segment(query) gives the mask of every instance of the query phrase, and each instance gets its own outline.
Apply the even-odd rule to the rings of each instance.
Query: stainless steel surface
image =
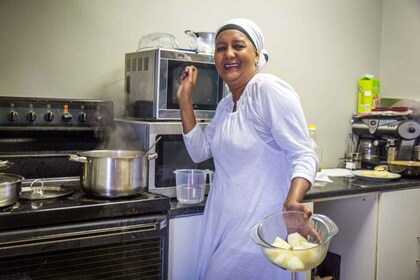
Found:
[[[369,168],[378,164],[383,164],[395,157],[395,160],[400,161],[409,161],[415,159],[414,148],[420,137],[420,124],[414,119],[403,116],[398,117],[380,116],[372,116],[370,117],[353,118],[352,123],[352,132],[358,137],[359,147],[362,141],[378,141],[379,145],[379,160],[374,161],[365,156],[363,158],[365,167]],[[388,153],[390,147],[392,153]],[[393,147],[398,153],[394,153]]]
[[[7,161],[0,161],[0,170],[4,170],[12,166],[13,164],[12,162],[5,160]]]
[[[20,197],[21,192],[22,188],[22,182],[25,178],[19,175],[4,173],[0,173],[0,207],[3,207],[11,205],[17,202]]]
[[[143,192],[147,186],[147,171],[148,161],[157,157],[156,153],[147,154],[142,151],[118,150],[95,150],[93,151],[81,152],[76,156],[72,156],[68,159],[77,161],[84,164],[83,173],[81,180],[83,191],[91,195],[103,197],[118,197],[135,195]]]
[[[362,155],[359,153],[348,153],[347,155],[346,153],[345,164],[345,168],[350,170],[361,169],[362,159]]]
[[[420,161],[420,145],[418,145],[414,147],[414,158],[416,161]]]
[[[115,119],[115,132],[109,140],[108,145],[108,149],[132,149],[145,151],[161,136],[161,141],[150,151],[158,153],[159,158],[148,162],[148,176],[147,183],[148,191],[155,193],[162,194],[169,197],[176,197],[176,187],[175,176],[172,171],[180,168],[195,169],[209,169],[214,170],[214,166],[212,159],[198,164],[193,162],[189,156],[183,141],[182,134],[182,123],[173,121],[155,122],[140,121],[135,119]],[[199,124],[203,130],[208,122],[200,122]],[[206,193],[208,193],[210,187],[208,183],[206,186]]]
[[[193,100],[195,115],[198,120],[210,120],[214,115],[217,103],[223,98],[225,89],[223,80],[218,75],[214,65],[213,55],[188,51],[153,48],[125,54],[125,116],[146,120],[180,120],[180,115],[179,108],[176,96],[176,91],[179,84],[178,78],[185,66],[190,65],[194,65],[201,72],[200,77],[197,81],[197,89],[193,93],[193,98],[202,98],[210,96],[209,100],[205,101],[201,100],[199,101]],[[199,91],[200,86],[206,87],[207,91]]]
[[[387,162],[394,161],[397,159],[398,151],[399,150],[395,147],[389,147],[387,153]]]

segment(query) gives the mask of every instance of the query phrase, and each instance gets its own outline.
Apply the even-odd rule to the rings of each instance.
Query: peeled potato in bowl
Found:
[[[274,248],[262,248],[265,255],[270,261],[286,270],[296,271],[296,272],[309,270],[321,263],[325,256],[327,247],[316,244],[309,241],[297,232],[288,235],[286,241],[279,237],[276,237],[275,241],[271,244]]]

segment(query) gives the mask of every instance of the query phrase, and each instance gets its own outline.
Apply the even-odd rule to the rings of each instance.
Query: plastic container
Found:
[[[318,266],[324,259],[327,253],[330,241],[338,232],[338,228],[334,222],[326,216],[318,214],[314,214],[307,220],[303,212],[295,211],[287,211],[273,214],[263,219],[254,226],[251,230],[251,237],[257,245],[261,246],[262,251],[269,261],[283,269],[294,272],[300,272],[310,270]],[[279,237],[286,241],[288,234],[297,232],[307,240],[306,242],[312,243],[312,248],[288,249],[276,245],[275,240]],[[314,235],[320,240],[316,241]]]
[[[320,172],[322,168],[322,150],[321,146],[318,141],[316,133],[316,126],[314,125],[309,125],[308,127],[311,144],[312,147],[316,153],[318,158],[319,163],[318,166],[318,172]]]
[[[157,48],[174,49],[178,49],[178,44],[176,39],[172,34],[166,33],[161,33],[157,32],[159,33],[153,33],[147,34],[143,36],[139,39],[138,47],[137,51],[148,48]]]
[[[362,161],[362,155],[359,153],[348,153],[346,154],[345,163],[345,168],[347,169],[354,170],[361,169]]]
[[[196,204],[202,202],[204,199],[206,182],[206,178],[207,174],[210,174],[210,185],[211,183],[213,171],[209,170],[189,169],[180,169],[174,171],[176,178],[176,192],[177,200],[182,204]]]

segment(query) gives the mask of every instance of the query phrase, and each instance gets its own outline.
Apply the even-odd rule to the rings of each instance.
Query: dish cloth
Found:
[[[314,187],[323,187],[327,184],[333,182],[324,171],[318,172],[317,171],[316,179],[315,177]]]

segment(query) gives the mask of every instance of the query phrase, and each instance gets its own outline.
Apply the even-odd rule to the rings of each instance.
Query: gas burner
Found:
[[[142,193],[134,195],[119,197],[107,197],[97,196],[86,193],[79,197],[81,202],[98,203],[110,202],[110,203],[114,202],[118,202],[130,200],[136,200],[149,199],[149,195],[145,194],[147,193]]]

